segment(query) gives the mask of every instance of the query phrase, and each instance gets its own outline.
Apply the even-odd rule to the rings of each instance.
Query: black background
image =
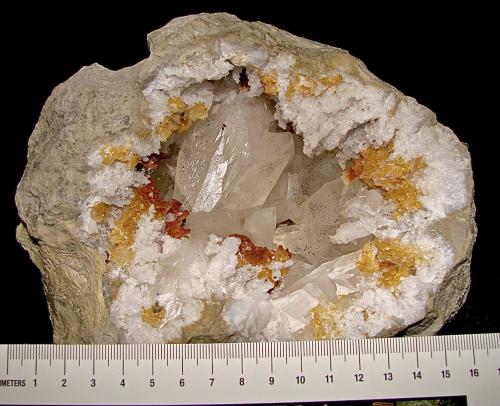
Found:
[[[3,179],[6,184],[1,188],[2,238],[2,260],[0,286],[0,343],[50,343],[51,328],[39,273],[21,247],[16,243],[14,234],[18,219],[14,203],[15,188],[25,167],[27,141],[46,99],[54,87],[68,78],[82,66],[97,62],[111,69],[117,69],[134,64],[148,56],[146,34],[178,16],[200,12],[228,11],[246,20],[267,22],[298,35],[349,50],[351,54],[363,60],[373,73],[435,111],[440,122],[452,128],[461,140],[469,144],[474,172],[479,233],[474,252],[472,267],[472,286],[468,301],[455,318],[440,331],[449,334],[491,332],[500,330],[498,295],[500,282],[498,237],[492,231],[498,224],[496,203],[500,161],[494,142],[498,136],[498,67],[495,61],[498,48],[493,38],[498,29],[490,17],[494,13],[476,3],[439,10],[434,5],[406,2],[381,10],[379,5],[368,8],[358,5],[348,9],[340,6],[303,2],[298,5],[274,3],[235,2],[231,5],[214,2],[203,6],[166,2],[157,4],[135,3],[129,7],[124,2],[109,10],[103,10],[102,5],[79,2],[61,7],[18,7],[3,12],[2,40],[3,84],[2,144]]]

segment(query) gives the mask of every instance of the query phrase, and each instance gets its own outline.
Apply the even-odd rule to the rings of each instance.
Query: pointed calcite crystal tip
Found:
[[[27,167],[15,196],[21,220],[16,236],[41,271],[54,327],[55,343],[147,343],[322,339],[435,333],[459,308],[468,292],[470,256],[476,233],[470,158],[466,146],[426,108],[373,76],[362,63],[345,51],[293,36],[266,24],[245,22],[227,14],[203,14],[176,19],[148,36],[152,56],[133,67],[113,72],[96,64],[85,68],[55,89],[45,105],[30,141]]]

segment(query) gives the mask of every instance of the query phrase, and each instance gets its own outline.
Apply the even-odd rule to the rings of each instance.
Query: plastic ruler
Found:
[[[364,400],[370,404],[399,404],[393,399],[438,398],[465,396],[456,404],[479,405],[500,405],[500,333],[468,335],[351,340],[253,343],[135,345],[0,345],[0,404],[151,404],[298,403],[320,401],[325,403],[343,400]]]

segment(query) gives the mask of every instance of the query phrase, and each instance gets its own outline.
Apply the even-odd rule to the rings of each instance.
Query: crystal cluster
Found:
[[[119,283],[111,308],[112,318],[125,335],[125,341],[184,341],[187,330],[200,321],[206,308],[220,303],[216,317],[223,320],[227,336],[249,339],[329,338],[381,334],[398,325],[389,319],[398,317],[399,298],[418,288],[404,288],[431,261],[434,254],[426,246],[394,236],[389,238],[370,232],[352,236],[343,243],[335,240],[352,217],[364,218],[366,211],[373,218],[385,218],[386,227],[410,216],[423,207],[419,199],[422,192],[416,185],[416,176],[427,167],[424,155],[405,157],[395,154],[395,139],[365,148],[347,160],[334,150],[326,150],[315,156],[305,155],[302,138],[294,132],[293,125],[282,128],[275,122],[276,102],[268,96],[275,95],[276,77],[258,72],[263,94],[255,95],[247,81],[241,84],[241,71],[237,81],[223,80],[217,87],[208,84],[214,99],[209,112],[204,103],[196,100],[191,106],[180,97],[166,99],[167,113],[150,137],[161,137],[161,152],[137,158],[128,146],[106,146],[101,149],[103,167],[118,162],[145,174],[148,184],[137,187],[129,203],[118,209],[114,219],[108,221],[111,206],[99,201],[92,208],[92,216],[98,223],[109,222],[109,259],[115,270],[110,280]],[[284,95],[290,100],[296,92],[312,97],[314,92],[298,85],[299,77],[294,75]],[[329,86],[339,85],[343,79],[336,79]],[[422,296],[423,284],[417,293]]]
[[[83,341],[141,343],[316,339],[387,336],[412,326],[413,332],[434,332],[461,304],[467,291],[470,254],[475,233],[470,160],[465,146],[424,107],[371,75],[359,61],[340,50],[298,38],[265,25],[244,22],[224,14],[193,16],[177,20],[149,36],[153,57],[124,71],[110,72],[97,65],[83,70],[53,94],[30,144],[34,148],[17,195],[22,220],[17,236],[44,274],[57,342]]]

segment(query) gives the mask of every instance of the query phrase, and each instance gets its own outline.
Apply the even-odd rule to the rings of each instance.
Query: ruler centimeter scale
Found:
[[[115,345],[0,345],[0,404],[197,404],[298,402],[375,399],[427,398],[432,397],[467,396],[467,405],[500,405],[500,333],[467,335],[322,341],[201,344]]]

